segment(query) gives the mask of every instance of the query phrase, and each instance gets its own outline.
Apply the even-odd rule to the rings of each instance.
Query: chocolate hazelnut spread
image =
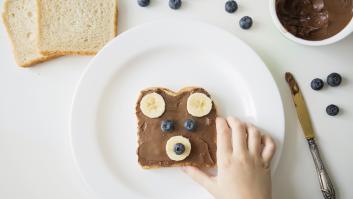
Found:
[[[204,89],[189,87],[191,88],[186,88],[176,93],[167,89],[161,88],[152,88],[142,91],[136,105],[136,114],[138,121],[138,147],[137,152],[139,164],[144,168],[152,168],[191,165],[201,167],[213,167],[216,163],[216,128],[215,120],[217,116],[217,112],[214,103],[211,110],[206,116],[200,117],[194,117],[189,114],[187,110],[187,99],[191,94],[196,92],[205,94],[209,97],[210,96]],[[191,153],[186,159],[177,162],[170,159],[166,153],[165,149],[167,141],[174,136],[182,136],[190,140],[191,146]],[[140,107],[141,98],[145,95],[154,92],[160,94],[163,98],[165,102],[165,112],[158,118],[150,118],[145,116],[141,110]],[[161,129],[161,122],[166,119],[175,121],[175,126],[173,132],[163,132]],[[188,119],[192,119],[196,121],[197,129],[192,132],[186,130],[183,126],[184,121]]]
[[[339,32],[346,27],[346,26],[351,20],[353,16],[353,0],[276,0],[276,11],[279,19],[282,24],[289,32],[298,37],[308,40],[316,41],[326,39],[337,34]]]

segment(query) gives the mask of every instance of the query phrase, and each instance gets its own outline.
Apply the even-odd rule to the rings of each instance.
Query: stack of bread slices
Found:
[[[3,16],[3,20],[9,36],[13,45],[16,62],[21,66],[26,67],[60,56],[67,55],[94,55],[109,41],[115,37],[117,33],[117,0],[5,0]]]

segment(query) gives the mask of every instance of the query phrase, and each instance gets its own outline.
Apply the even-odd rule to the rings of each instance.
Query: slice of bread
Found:
[[[7,31],[11,41],[13,45],[14,51],[15,59],[18,64],[23,67],[27,67],[37,63],[45,61],[56,56],[45,56],[39,53],[37,46],[37,30],[36,26],[37,20],[37,11],[36,0],[6,0],[4,4],[3,20]]]
[[[53,54],[62,55],[94,55],[109,41],[115,37],[117,33],[117,0],[37,0],[38,4],[38,47],[41,53],[47,55]]]
[[[189,98],[192,94],[202,93],[211,99],[210,95],[205,89],[197,87],[187,87],[175,92],[166,88],[156,87],[143,89],[138,98],[135,109],[137,120],[137,134],[138,144],[137,151],[138,163],[145,169],[151,169],[163,167],[188,166],[193,166],[207,168],[216,166],[216,153],[217,149],[216,138],[216,126],[215,122],[217,115],[217,108],[212,100],[212,107],[206,115],[199,117],[192,116],[189,112],[187,106]],[[141,106],[144,96],[151,94],[155,93],[161,96],[164,102],[165,109],[161,116],[152,118],[145,114]],[[170,151],[168,146],[171,139],[180,139],[180,137],[188,139],[190,143],[189,146],[182,141],[178,143],[185,144],[185,152],[188,147],[189,151],[185,158],[184,154],[177,154],[184,156],[184,159],[175,160],[168,155]],[[173,127],[171,131],[165,132],[162,128],[162,123],[167,120],[173,121]],[[185,120],[192,119],[196,125],[195,129],[189,130],[185,128]],[[156,110],[158,110],[158,104],[151,105],[154,101],[148,104]]]

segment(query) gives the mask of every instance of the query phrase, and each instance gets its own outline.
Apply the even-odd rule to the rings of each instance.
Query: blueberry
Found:
[[[336,116],[339,112],[339,107],[335,105],[332,104],[328,106],[327,105],[326,110],[327,114],[331,116]]]
[[[323,80],[318,78],[316,78],[312,80],[311,83],[311,88],[314,90],[321,90],[323,88],[324,84]]]
[[[150,4],[150,0],[137,0],[139,6],[144,7],[148,6]]]
[[[240,27],[243,29],[248,29],[252,26],[253,22],[252,18],[248,16],[245,16],[241,18],[239,22]]]
[[[170,8],[176,10],[174,9],[179,9],[181,7],[182,3],[182,1],[180,0],[169,0],[169,6]]]
[[[342,80],[341,74],[340,76],[338,73],[330,73],[332,74],[328,75],[327,80],[327,82],[330,86],[335,87],[340,85]]]
[[[161,123],[161,130],[164,132],[170,132],[174,130],[174,122],[171,120],[163,120]]]
[[[196,121],[195,121],[192,119],[188,119],[186,120],[185,120],[184,124],[184,128],[189,131],[193,131],[196,130],[197,126]]]
[[[185,146],[183,144],[179,143],[178,143],[174,145],[174,150],[175,154],[179,155],[183,154],[185,150]]]
[[[225,5],[225,8],[226,12],[230,13],[234,13],[238,8],[238,5],[236,1],[232,0],[228,0]]]

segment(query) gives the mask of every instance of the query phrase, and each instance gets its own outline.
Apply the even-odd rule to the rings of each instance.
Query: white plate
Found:
[[[193,182],[177,168],[152,170],[143,170],[138,166],[136,154],[137,141],[136,132],[136,121],[134,112],[135,104],[140,90],[152,86],[160,86],[177,90],[185,86],[200,86],[206,88],[212,95],[219,109],[222,116],[233,115],[253,122],[267,132],[271,133],[277,142],[278,148],[273,164],[274,169],[277,165],[282,147],[284,136],[284,117],[281,99],[274,80],[264,64],[251,48],[229,33],[215,27],[198,22],[166,20],[146,24],[132,29],[120,35],[104,48],[92,61],[87,68],[77,88],[73,103],[71,119],[71,139],[75,161],[85,182],[101,198],[110,199],[123,198],[184,199],[193,198],[210,198],[209,194]]]

